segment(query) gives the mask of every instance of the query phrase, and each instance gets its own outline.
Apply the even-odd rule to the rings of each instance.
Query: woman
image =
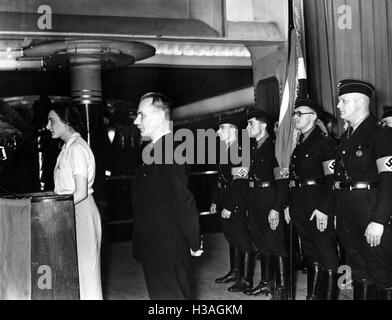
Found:
[[[95,176],[95,161],[94,156],[89,146],[81,137],[79,133],[81,126],[81,118],[77,108],[66,104],[54,103],[51,108],[48,117],[48,123],[46,128],[50,130],[53,139],[59,138],[65,142],[57,160],[56,166],[54,170],[55,194],[73,194],[75,207],[77,254],[78,258],[80,293],[80,299],[85,300],[102,300],[102,295],[100,265],[101,227],[100,215],[92,195],[93,191],[92,187]]]

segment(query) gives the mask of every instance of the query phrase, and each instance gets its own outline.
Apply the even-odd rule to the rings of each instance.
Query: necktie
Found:
[[[298,145],[302,144],[304,139],[304,135],[302,132],[299,136],[298,143]]]
[[[352,136],[353,132],[353,128],[354,127],[350,126],[347,131],[347,140]]]

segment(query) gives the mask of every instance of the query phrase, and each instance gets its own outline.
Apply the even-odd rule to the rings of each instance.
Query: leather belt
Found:
[[[351,190],[349,191],[358,190],[370,190],[378,187],[379,183],[378,181],[376,182],[350,182],[352,183],[346,182],[337,182],[337,180],[334,184],[333,189],[336,190]]]
[[[249,187],[252,188],[268,188],[274,185],[276,183],[273,181],[260,182],[250,181],[249,183]]]
[[[313,186],[320,185],[325,183],[325,179],[305,179],[300,181],[296,180],[290,180],[289,185],[290,188],[301,188],[307,186]]]

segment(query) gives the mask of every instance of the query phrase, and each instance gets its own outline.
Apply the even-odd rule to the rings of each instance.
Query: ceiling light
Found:
[[[156,55],[163,55],[186,56],[215,57],[229,57],[248,58],[250,57],[250,53],[246,47],[246,46],[239,44],[213,44],[191,43],[171,43],[167,42],[163,43],[159,42],[150,43],[156,48]]]

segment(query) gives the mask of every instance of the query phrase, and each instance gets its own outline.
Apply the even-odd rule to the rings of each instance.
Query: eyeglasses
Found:
[[[306,112],[294,111],[292,114],[293,118],[295,116],[302,117],[303,115],[314,114],[313,112]]]

